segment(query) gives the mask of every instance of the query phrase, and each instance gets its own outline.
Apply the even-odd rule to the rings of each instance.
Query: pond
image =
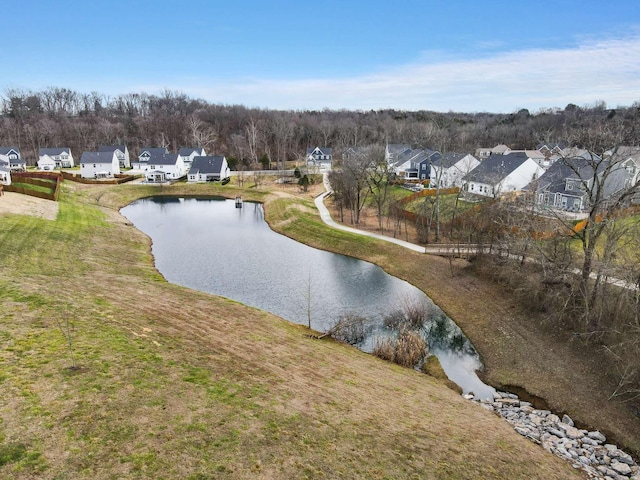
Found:
[[[410,305],[421,305],[428,314],[422,329],[432,353],[437,356],[449,378],[467,392],[472,391],[479,397],[492,397],[494,389],[480,382],[475,372],[481,365],[475,350],[457,326],[422,292],[407,282],[389,275],[376,265],[353,258],[312,248],[272,231],[264,219],[262,204],[247,202],[237,209],[234,200],[167,197],[155,197],[137,201],[122,209],[121,213],[152,239],[152,251],[157,269],[169,282],[228,298],[268,311],[293,322],[311,326],[314,330],[325,332],[346,316],[366,318],[366,335],[358,341],[357,346],[370,353],[378,340],[394,336],[394,332],[388,328],[388,317]]]

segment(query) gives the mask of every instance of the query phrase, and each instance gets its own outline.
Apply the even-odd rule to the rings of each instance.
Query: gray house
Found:
[[[200,182],[221,181],[230,177],[230,170],[225,156],[196,156],[191,163],[191,166],[187,176],[188,182]]]
[[[535,194],[536,203],[540,206],[574,212],[583,212],[591,206],[590,192],[594,193],[601,189],[602,199],[609,199],[630,186],[630,178],[634,177],[635,173],[628,170],[624,162],[611,162],[592,155],[592,158],[576,157],[558,160],[535,182],[527,188]]]

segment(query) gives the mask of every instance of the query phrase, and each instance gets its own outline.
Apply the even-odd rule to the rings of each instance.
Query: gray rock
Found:
[[[566,424],[572,427],[574,427],[574,423],[572,419],[567,415],[565,413],[562,418],[562,423]]]
[[[565,433],[564,432],[554,428],[547,428],[547,432],[556,437],[561,438],[566,437]]]
[[[632,473],[631,470],[630,466],[628,464],[615,461],[614,460],[611,464],[611,469],[620,474],[624,475],[628,475]]]
[[[584,433],[580,430],[568,424],[564,423],[559,423],[561,424],[558,424],[559,429],[561,429],[565,432],[567,437],[573,439],[580,439],[584,437]]]
[[[588,432],[587,436],[591,439],[592,439],[600,443],[604,443],[606,440],[606,438],[601,432],[597,431],[590,431],[592,432]]]

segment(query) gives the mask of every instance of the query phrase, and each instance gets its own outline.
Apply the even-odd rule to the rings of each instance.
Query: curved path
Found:
[[[339,224],[333,220],[328,209],[324,204],[324,199],[333,193],[330,191],[326,191],[315,198],[315,204],[319,211],[322,220],[328,225],[334,228],[356,234],[372,237],[397,244],[406,248],[422,253],[427,253],[426,248],[422,246],[417,245],[395,238],[349,227]]]

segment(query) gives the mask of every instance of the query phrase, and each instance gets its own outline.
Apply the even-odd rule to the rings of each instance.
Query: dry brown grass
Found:
[[[156,273],[149,251],[149,240],[111,209],[97,216],[97,208],[81,203],[105,201],[109,206],[136,195],[134,188],[111,187],[90,195],[65,197],[57,222],[14,216],[0,217],[0,253],[18,258],[0,266],[0,372],[0,442],[0,477],[20,479],[202,478],[470,478],[530,478],[563,479],[581,477],[570,466],[517,435],[506,422],[464,400],[437,381],[415,371],[389,364],[341,343],[310,339],[307,329],[238,303],[165,283]],[[65,315],[74,322],[76,358],[82,369],[70,372],[66,344],[51,319]],[[47,255],[32,257],[31,243],[39,245]]]

